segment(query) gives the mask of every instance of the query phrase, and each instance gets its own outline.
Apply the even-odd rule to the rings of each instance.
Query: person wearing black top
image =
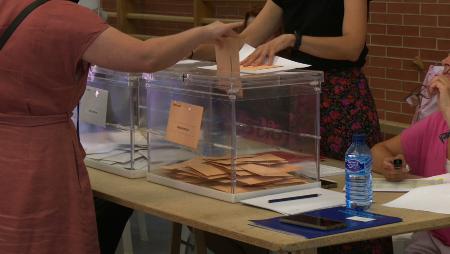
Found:
[[[311,65],[311,69],[324,71],[326,81],[322,84],[321,99],[321,153],[328,157],[343,160],[345,152],[351,142],[351,135],[357,132],[366,134],[368,138],[368,144],[372,146],[381,140],[380,128],[375,103],[362,70],[368,50],[365,44],[368,8],[368,1],[354,0],[331,1],[327,0],[268,0],[259,14],[255,19],[241,34],[244,41],[257,48],[254,53],[242,62],[243,65],[252,65],[271,64],[275,55],[282,50],[292,48],[289,59]],[[284,33],[272,39],[268,39],[282,26]]]
[[[367,80],[361,69],[365,63],[368,50],[365,42],[369,1],[353,0],[267,0],[265,6],[258,15],[241,34],[244,41],[256,48],[255,52],[240,63],[246,66],[255,66],[265,64],[272,64],[274,58],[279,52],[291,49],[289,59],[311,65],[310,69],[323,70],[325,79],[321,89],[321,153],[327,157],[343,160],[346,149],[350,146],[352,134],[357,132],[367,134],[369,146],[373,146],[381,140],[381,136],[375,104],[369,88]],[[386,254],[393,253],[391,237],[327,247],[317,249],[319,254],[337,253],[344,254],[352,253],[365,254]],[[216,253],[269,253],[259,248],[249,249],[247,244],[242,243],[211,234],[206,234],[207,246]],[[199,59],[211,58],[211,53],[202,48],[198,48],[195,52]],[[234,246],[233,251],[225,250],[224,246]],[[273,38],[273,35],[281,30],[285,32]],[[297,116],[300,123],[303,116]],[[290,126],[291,131],[296,129]]]

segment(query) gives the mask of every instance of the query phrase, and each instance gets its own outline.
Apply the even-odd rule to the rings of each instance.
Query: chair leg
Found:
[[[173,254],[178,254],[180,253],[181,237],[182,225],[178,223],[173,222],[172,225],[172,233],[171,244],[171,248],[170,253]]]

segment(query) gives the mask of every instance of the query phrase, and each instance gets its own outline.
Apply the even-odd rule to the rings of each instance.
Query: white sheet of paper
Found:
[[[86,132],[81,134],[81,142],[87,154],[107,153],[124,148],[120,145],[129,145],[131,141],[130,140],[130,133],[127,131],[101,131],[97,132],[88,133]],[[147,142],[145,137],[141,133],[137,131],[135,134],[135,144],[137,147],[142,146],[147,146]],[[125,150],[130,150],[129,148]]]
[[[356,216],[351,216],[353,217],[348,217],[345,219],[350,220],[362,222],[369,222],[374,220],[376,219],[371,218]]]
[[[80,101],[79,108],[80,106],[80,121],[104,127],[106,124],[106,118],[108,98],[108,91],[101,89],[95,87],[87,86],[84,94]]]
[[[306,64],[300,63],[276,56],[274,59],[273,65],[275,65],[280,66],[280,67],[258,70],[248,70],[242,71],[241,69],[241,73],[252,74],[258,74],[271,73],[275,72],[284,71],[300,68],[305,68],[311,66]],[[255,48],[245,43],[239,52],[239,60],[241,61],[243,60],[251,54],[255,49]],[[215,65],[211,65],[213,66],[207,66],[197,67],[199,68],[211,70],[217,70],[217,66]]]
[[[200,61],[196,60],[189,59],[183,59],[185,60],[180,60],[180,61],[176,63],[178,64],[190,64],[197,63]]]
[[[301,190],[270,195],[254,198],[242,200],[241,203],[254,206],[259,207],[278,212],[284,214],[288,215],[321,209],[345,205],[345,194],[340,192],[333,191],[320,188],[312,188],[310,189]],[[321,194],[320,196],[312,198],[303,199],[271,203],[268,202],[269,200],[274,199],[291,197],[296,196],[307,195],[309,194]]]
[[[450,173],[445,173],[447,174],[443,174],[430,177],[424,179],[443,179],[443,182],[446,183],[450,183]]]
[[[433,185],[441,184],[445,183],[443,178],[438,178],[430,179],[426,178],[418,179],[406,179],[400,182],[392,182],[388,181],[383,178],[373,178],[373,191],[386,192],[407,192],[415,188]]]
[[[137,151],[137,153],[141,154],[143,156],[147,159],[148,159],[148,150],[141,150]]]
[[[383,205],[390,207],[424,211],[447,214],[450,214],[450,184],[446,183],[448,184],[443,184],[424,187],[416,188],[412,190],[398,198]]]
[[[116,131],[112,132],[108,132],[109,138],[111,141],[120,144],[130,144],[130,132],[126,131]],[[141,132],[137,131],[136,130],[134,138],[136,146],[137,145],[145,145],[147,144],[147,140],[146,139],[142,134]]]
[[[148,163],[146,159],[142,158],[139,159],[134,161],[134,166],[133,164],[134,169],[141,170],[141,169],[145,169],[147,167],[147,163]],[[121,167],[122,167],[126,169],[132,169],[131,166],[131,162],[126,162],[128,163],[120,163],[114,164]]]

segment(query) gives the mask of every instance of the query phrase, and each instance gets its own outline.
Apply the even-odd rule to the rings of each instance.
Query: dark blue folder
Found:
[[[330,235],[351,231],[378,226],[400,222],[403,220],[400,218],[388,216],[362,211],[360,211],[343,207],[334,207],[325,209],[307,212],[303,213],[305,214],[318,217],[322,217],[343,222],[347,225],[345,228],[329,230],[322,230],[304,227],[280,222],[278,217],[262,220],[251,220],[253,225],[278,231],[286,232],[287,233],[301,235],[307,238],[315,238]],[[373,219],[375,220],[366,222],[347,219],[354,216]]]

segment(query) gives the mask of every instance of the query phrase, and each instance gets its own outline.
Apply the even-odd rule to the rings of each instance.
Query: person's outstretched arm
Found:
[[[233,29],[239,27],[241,23],[224,24],[220,22],[215,22],[206,26],[194,28],[177,34],[141,41],[121,32],[116,29],[111,27],[106,30],[88,47],[83,56],[83,60],[106,68],[122,71],[133,72],[154,72],[171,66],[181,59],[190,55],[193,49],[202,43],[220,43],[223,38],[236,35]]]

